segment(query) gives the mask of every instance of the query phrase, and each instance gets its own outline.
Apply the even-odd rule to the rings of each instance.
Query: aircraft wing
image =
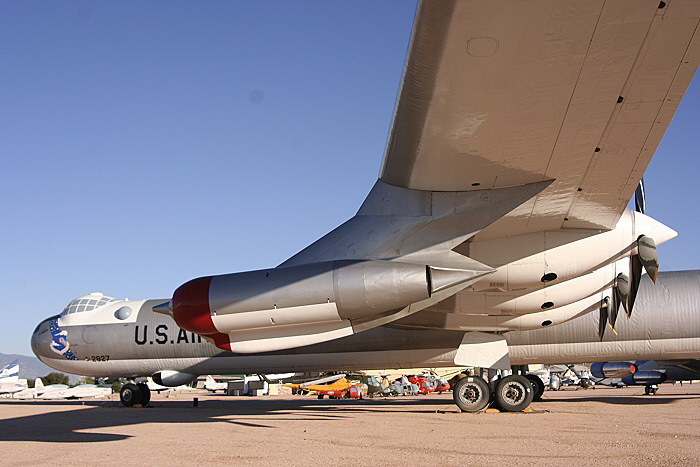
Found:
[[[692,0],[638,0],[567,2],[552,0],[471,1],[425,0],[419,5],[396,110],[380,176],[388,184],[413,189],[435,191],[464,191],[513,186],[555,179],[548,188],[478,234],[477,239],[561,228],[610,229],[616,224],[640,180],[700,62],[700,2]]]

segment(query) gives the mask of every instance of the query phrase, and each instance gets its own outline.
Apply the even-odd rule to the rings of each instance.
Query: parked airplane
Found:
[[[70,399],[95,398],[100,398],[112,394],[112,388],[93,384],[83,384],[72,387],[58,388],[53,388],[45,387],[43,391],[37,397],[41,399],[49,400]]]
[[[205,389],[214,393],[220,390],[227,393],[228,385],[226,382],[217,382],[211,375],[207,375],[205,382]]]
[[[241,392],[244,394],[251,394],[249,383],[265,381],[264,387],[267,392],[267,385],[272,382],[277,382],[288,381],[296,377],[303,376],[303,373],[277,373],[275,374],[253,375],[244,375],[241,377],[230,378],[222,382],[217,382],[211,375],[207,375],[205,382],[204,388],[209,391],[214,392],[219,391],[228,392],[229,382],[238,383],[244,383]]]
[[[394,118],[379,178],[356,215],[276,268],[198,278],[177,287],[171,299],[124,301],[93,294],[77,298],[60,313],[40,323],[31,339],[34,352],[50,366],[72,373],[134,377],[152,374],[166,385],[177,385],[203,374],[405,367],[466,366],[509,368],[511,363],[503,332],[548,327],[599,309],[601,337],[607,321],[615,327],[620,303],[631,316],[643,268],[656,280],[658,265],[656,247],[677,233],[644,214],[642,201],[636,211],[625,209],[700,62],[699,3],[659,0],[559,2],[425,0],[419,4]],[[533,399],[529,381],[520,375],[501,378],[495,391],[475,378],[463,378],[454,389],[455,401],[463,411],[481,410],[493,397],[504,410],[521,410]],[[131,384],[121,393],[126,404],[135,404],[147,389]]]
[[[32,399],[37,398],[39,394],[43,392],[45,387],[41,378],[36,378],[34,382],[34,387],[30,388],[28,387],[20,391],[14,393],[10,396],[14,399]],[[68,386],[62,385],[66,387]]]
[[[19,361],[15,360],[4,367],[0,371],[0,394],[12,394],[23,390],[27,388],[27,379],[19,379],[19,367],[20,369]]]
[[[632,385],[645,386],[645,395],[656,395],[660,383],[667,382],[700,380],[700,359],[682,359],[680,360],[639,360],[631,362],[596,362],[591,367],[591,371],[595,377],[596,384],[600,384],[619,387]]]
[[[20,366],[19,364],[19,360],[15,360],[4,367],[0,371],[0,383],[14,382],[18,381],[19,377],[19,370]]]
[[[11,395],[12,399],[39,399],[52,400],[65,399],[94,398],[103,397],[112,393],[111,387],[100,386],[92,384],[84,384],[71,387],[64,384],[54,384],[45,386],[40,378],[36,378],[35,383],[33,388],[26,388]]]
[[[324,389],[329,387],[328,384],[332,384],[338,381],[342,381],[344,386],[347,381],[345,378],[346,374],[342,373],[320,378],[310,381],[299,383],[287,383],[283,386],[289,387],[293,389],[305,391],[314,391],[320,387]]]
[[[335,381],[324,384],[320,384],[308,385],[304,387],[305,390],[316,393],[319,399],[323,399],[325,395],[332,399],[349,398],[361,399],[363,396],[363,392],[359,385],[343,377],[341,377]]]

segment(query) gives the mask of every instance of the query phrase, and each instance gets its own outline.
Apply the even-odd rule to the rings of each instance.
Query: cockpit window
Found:
[[[77,298],[69,303],[64,309],[61,314],[63,316],[69,314],[90,311],[103,306],[109,303],[119,301],[118,299],[100,294],[91,294],[87,296]]]

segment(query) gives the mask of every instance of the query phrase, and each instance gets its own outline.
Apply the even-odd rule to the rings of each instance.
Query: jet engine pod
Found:
[[[667,380],[667,376],[665,373],[656,371],[639,371],[634,374],[630,376],[622,378],[622,382],[627,385],[648,385],[661,384]]]
[[[375,260],[340,260],[336,261],[199,278],[185,283],[175,291],[171,304],[174,319],[181,328],[203,335],[220,348],[240,352],[252,352],[295,347],[337,338],[353,333],[352,326],[390,315],[416,302],[427,299],[435,292],[475,279],[489,272],[432,268],[424,265]],[[271,346],[250,345],[246,343],[284,339]],[[317,336],[307,339],[302,337],[311,335]],[[237,341],[241,344],[234,348]]]
[[[157,384],[168,387],[175,387],[188,384],[195,380],[197,376],[192,374],[179,372],[170,370],[165,370],[154,373],[152,376],[153,381]]]
[[[627,362],[596,362],[591,365],[590,371],[593,376],[597,378],[624,378],[632,375],[637,372],[637,368],[635,364]]]

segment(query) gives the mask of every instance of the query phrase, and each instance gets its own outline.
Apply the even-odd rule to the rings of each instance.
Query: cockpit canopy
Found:
[[[62,317],[68,314],[90,311],[103,306],[109,303],[119,301],[118,299],[111,297],[105,296],[101,293],[91,293],[91,294],[79,297],[70,302],[64,309],[61,314]]]

